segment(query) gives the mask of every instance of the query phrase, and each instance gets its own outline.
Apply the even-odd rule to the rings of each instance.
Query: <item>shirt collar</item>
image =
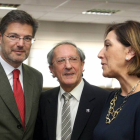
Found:
[[[15,68],[9,64],[0,56],[0,62],[2,66],[3,67],[6,74],[7,75],[9,75]],[[17,68],[15,69],[19,69],[22,74],[22,65],[21,65]]]
[[[80,83],[70,92],[74,98],[78,101],[80,101],[80,98],[83,90],[84,84],[83,78]],[[61,94],[60,99],[62,98],[62,94],[65,93],[65,92],[61,86],[60,87],[60,96]]]

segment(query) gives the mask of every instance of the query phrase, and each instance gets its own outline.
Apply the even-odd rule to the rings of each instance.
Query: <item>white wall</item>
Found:
[[[114,82],[114,80],[102,77],[101,61],[97,58],[98,53],[103,46],[104,37],[104,33],[107,25],[100,24],[96,24],[74,23],[52,22],[49,22],[41,21],[39,23],[39,28],[36,35],[36,40],[32,46],[31,52],[29,57],[26,61],[27,64],[37,69],[42,72],[44,80],[43,88],[44,87],[54,87],[59,85],[56,78],[52,78],[52,76],[49,70],[46,55],[47,57],[47,54],[56,43],[63,41],[70,41],[74,43],[85,52],[86,57],[84,70],[84,76],[83,76],[86,80],[92,84],[103,87],[114,87],[112,81]]]

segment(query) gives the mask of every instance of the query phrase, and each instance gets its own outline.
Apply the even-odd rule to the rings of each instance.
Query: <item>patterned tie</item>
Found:
[[[23,129],[25,129],[25,105],[24,96],[20,81],[19,80],[19,75],[20,71],[18,69],[14,69],[16,70],[13,70],[13,87],[14,95],[17,105],[20,115],[22,122]]]
[[[64,99],[64,103],[62,111],[62,124],[61,137],[62,139],[60,140],[70,140],[71,136],[71,124],[70,109],[70,102],[69,101],[72,95],[69,93],[65,93],[62,95]]]

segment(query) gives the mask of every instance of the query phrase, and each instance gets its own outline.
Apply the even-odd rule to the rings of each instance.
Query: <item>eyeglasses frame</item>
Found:
[[[11,40],[11,41],[16,42],[20,41],[21,40],[19,39],[23,39],[24,42],[28,44],[33,44],[36,39],[34,38],[32,38],[31,42],[27,43],[29,42],[25,41],[25,36],[22,38],[19,36],[18,38],[19,40],[14,40],[10,39],[10,35],[9,35],[3,34]]]

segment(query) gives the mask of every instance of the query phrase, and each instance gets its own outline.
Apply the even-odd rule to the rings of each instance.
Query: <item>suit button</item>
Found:
[[[18,127],[16,128],[21,129],[22,127],[22,125],[20,124],[16,126]]]

